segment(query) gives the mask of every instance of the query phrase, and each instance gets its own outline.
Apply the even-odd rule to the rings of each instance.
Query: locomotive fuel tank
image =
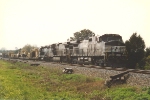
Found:
[[[53,61],[56,62],[60,62],[61,58],[60,60],[60,57],[53,57]]]
[[[78,64],[91,64],[91,57],[78,57]]]

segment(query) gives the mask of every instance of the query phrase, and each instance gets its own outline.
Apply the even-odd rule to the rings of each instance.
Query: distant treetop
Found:
[[[89,39],[89,37],[94,36],[95,36],[95,33],[88,29],[84,29],[78,32],[75,32],[74,35],[74,37],[70,37],[70,41],[79,40]]]

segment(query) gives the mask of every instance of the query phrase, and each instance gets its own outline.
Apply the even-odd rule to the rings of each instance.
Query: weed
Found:
[[[51,100],[150,100],[150,88],[143,88],[139,89],[138,87],[130,87],[126,85],[119,85],[119,87],[115,86],[109,89],[108,88],[104,88],[104,82],[101,78],[97,78],[89,77],[83,75],[77,74],[63,74],[61,70],[57,68],[52,66],[50,67],[39,66],[35,67],[36,66],[30,66],[29,64],[25,63],[18,62],[14,64],[13,64],[9,62],[0,60],[0,99],[15,99],[24,100],[46,100],[44,99]]]

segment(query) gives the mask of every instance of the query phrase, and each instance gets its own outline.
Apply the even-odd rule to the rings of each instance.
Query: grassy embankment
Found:
[[[130,87],[126,85],[122,85],[115,87],[115,86],[109,89],[103,86],[104,82],[102,79],[98,78],[87,77],[82,75],[76,74],[63,74],[62,71],[56,68],[51,68],[40,66],[37,67],[26,64],[19,62],[18,61],[15,65],[9,62],[0,60],[0,99],[5,99],[5,100],[9,99],[28,100],[46,100],[44,99],[53,100],[91,100],[89,99],[96,100],[150,100],[150,88],[144,88]]]

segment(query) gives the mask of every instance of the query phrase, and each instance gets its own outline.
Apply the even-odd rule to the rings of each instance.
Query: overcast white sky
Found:
[[[147,47],[150,47],[150,0],[0,0],[0,50],[3,46],[7,49],[15,49],[15,47],[20,48],[27,44],[36,45],[39,47],[43,45],[48,45],[53,43],[64,42],[76,32],[85,29],[89,29],[97,35],[102,35],[107,33],[120,34],[123,38],[124,41],[129,39],[131,35],[135,32],[141,35],[145,42]]]

